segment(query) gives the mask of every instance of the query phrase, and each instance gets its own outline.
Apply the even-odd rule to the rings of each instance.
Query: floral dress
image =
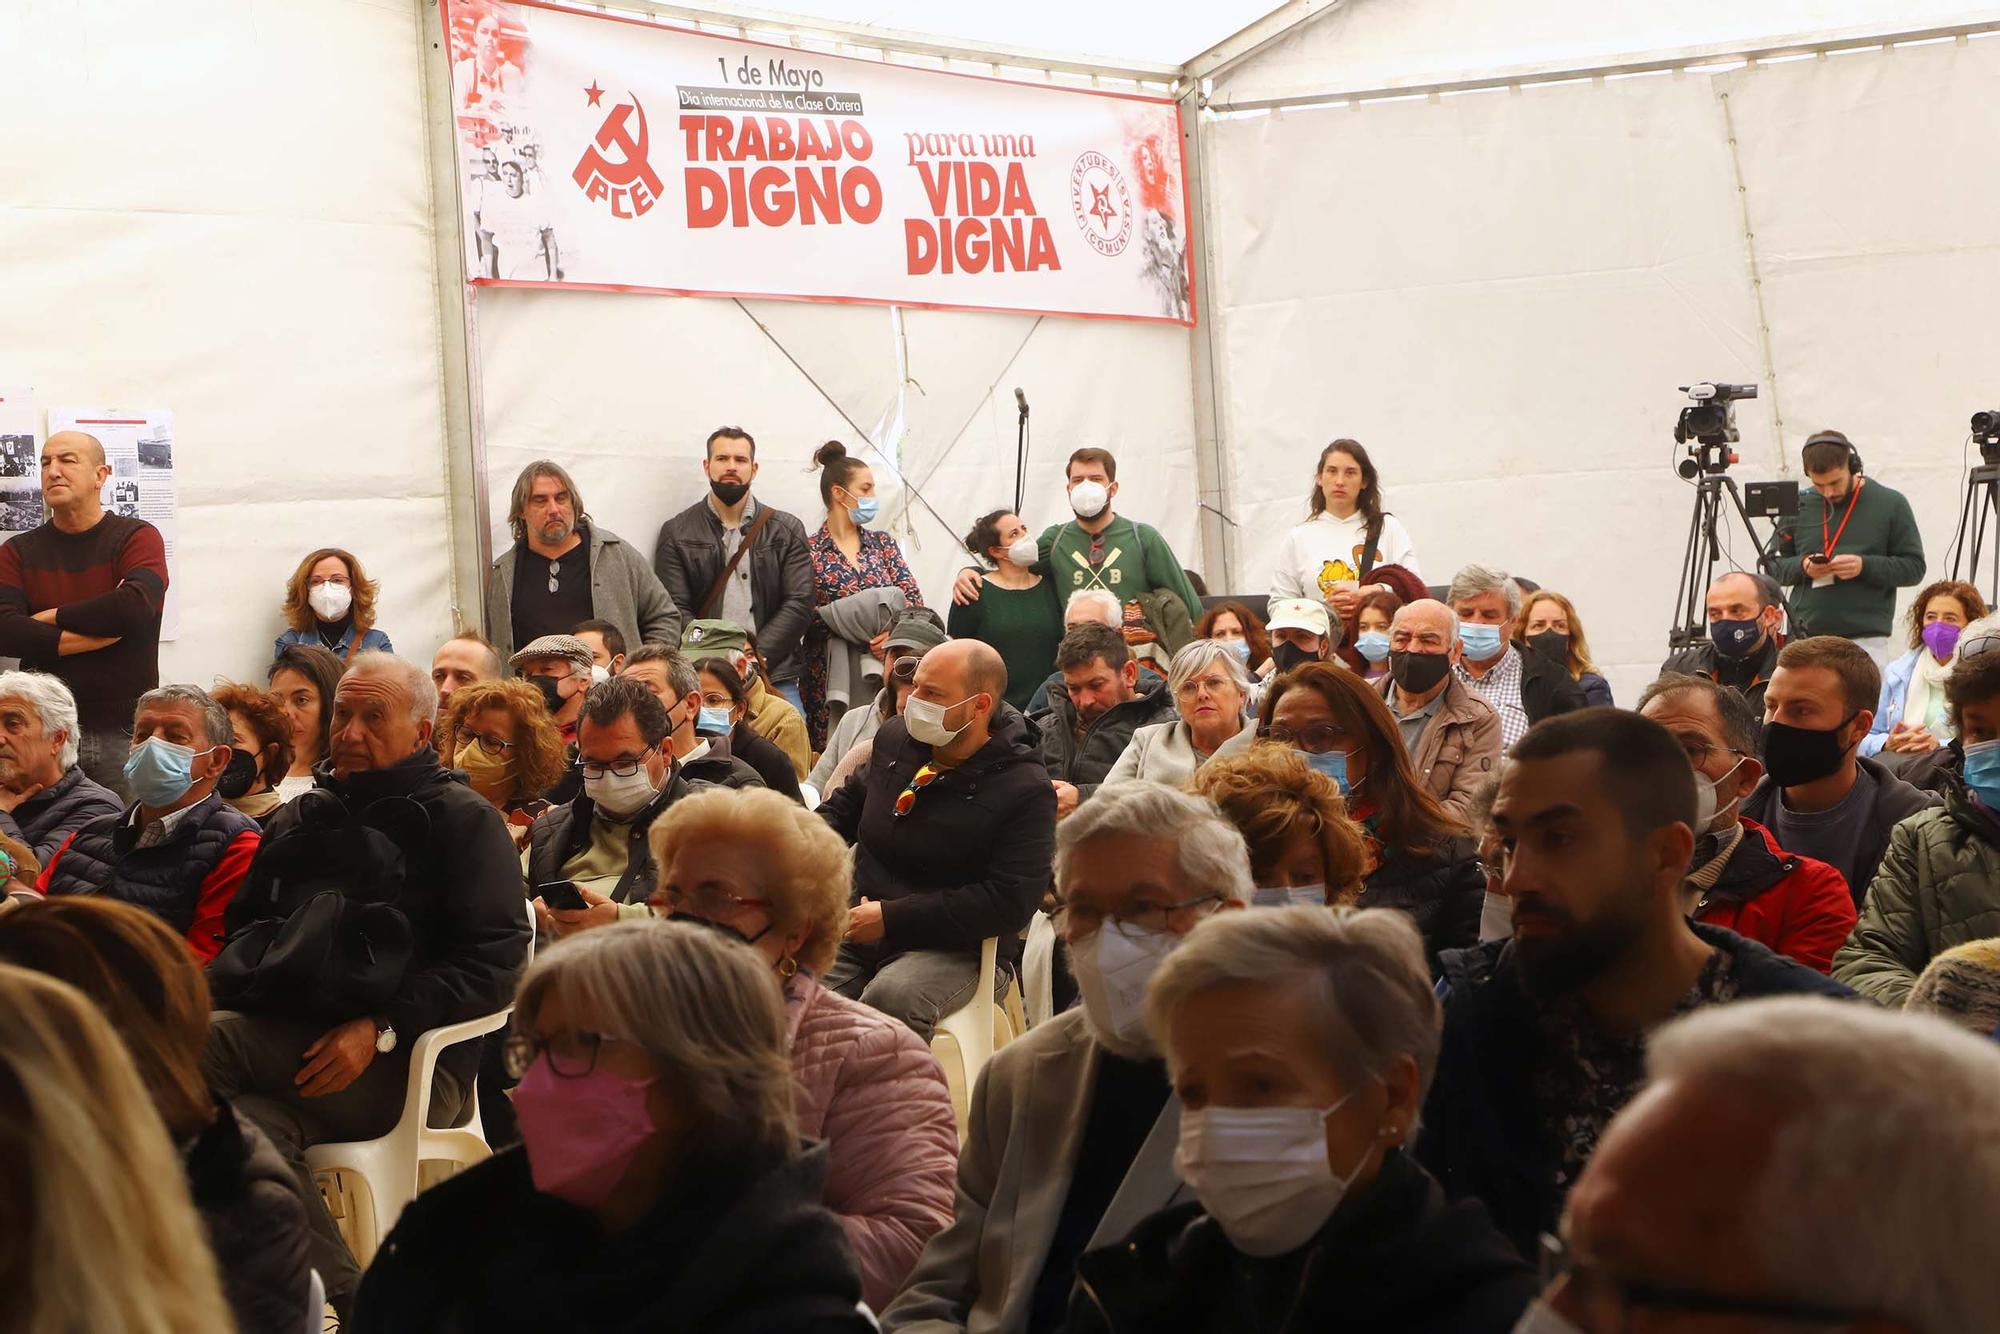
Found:
[[[823,606],[870,588],[900,587],[911,608],[924,607],[922,595],[896,540],[888,533],[863,528],[858,565],[850,563],[823,523],[809,539],[809,555],[813,572],[815,607]],[[804,671],[800,683],[812,751],[816,753],[825,747],[828,728],[827,684],[828,680],[827,647],[831,632],[816,614],[810,621],[804,636]]]

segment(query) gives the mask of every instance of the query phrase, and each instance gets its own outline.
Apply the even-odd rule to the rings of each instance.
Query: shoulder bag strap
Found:
[[[713,616],[728,581],[749,551],[758,534],[776,511],[766,504],[744,535],[736,551],[707,590],[700,602],[695,619],[707,619]]]

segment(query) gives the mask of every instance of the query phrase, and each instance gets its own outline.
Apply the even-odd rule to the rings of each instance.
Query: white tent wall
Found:
[[[1680,0],[1668,5],[1641,0],[1330,0],[1269,47],[1216,77],[1212,98],[1220,102],[1276,97],[1332,87],[1355,90],[1486,76],[1533,67],[1579,67],[1643,59],[1662,52],[1706,48],[1740,51],[1822,34],[1916,29],[2000,18],[2000,5],[1959,0]]]
[[[1762,381],[1764,398],[1741,407],[1741,481],[1797,474],[1796,451],[1807,430],[1838,425],[1857,439],[1873,476],[1910,494],[1937,573],[1954,522],[1961,439],[1996,343],[1978,293],[1994,290],[1993,217],[2000,199],[1975,147],[2000,132],[2000,40],[1977,40],[1754,67],[1722,75],[1674,74],[1222,119],[1206,137],[1225,437],[1242,540],[1245,585],[1264,587],[1281,527],[1300,518],[1315,457],[1327,439],[1349,434],[1369,445],[1383,473],[1385,498],[1411,530],[1431,582],[1471,559],[1501,564],[1574,597],[1618,697],[1629,702],[1661,661],[1692,496],[1672,472],[1675,385],[1696,378]],[[1761,272],[1774,380],[1766,367],[1744,210]],[[1733,555],[1746,564],[1752,552],[1739,531]]]
[[[38,406],[166,407],[176,412],[181,638],[162,649],[162,678],[207,683],[217,674],[262,681],[286,577],[312,546],[349,546],[382,584],[379,622],[401,646],[426,655],[448,623],[436,303],[413,0],[335,0],[250,6],[235,0],[99,3],[0,5],[0,124],[14,128],[0,137],[0,289],[7,297],[0,337],[0,383],[33,385]]]
[[[895,450],[900,347],[895,314],[881,307],[511,290],[481,294],[478,329],[495,552],[508,547],[507,496],[523,465],[545,455],[565,462],[599,521],[651,557],[659,524],[704,493],[699,464],[708,431],[724,423],[743,426],[759,440],[758,494],[816,528],[825,514],[810,456],[825,439],[839,439],[872,465],[886,523],[899,539],[928,604],[945,611],[954,572],[969,561],[960,542],[978,515],[1012,505],[1015,481],[1015,385],[1030,397],[1032,436],[1025,516],[1033,529],[1067,517],[1061,463],[1075,447],[1110,448],[1124,463],[1119,510],[1158,526],[1186,561],[1195,559],[1193,440],[1187,334],[1182,329],[1116,322],[930,310],[901,311],[901,349],[907,364],[899,470],[929,505],[907,496],[892,460],[867,442]]]

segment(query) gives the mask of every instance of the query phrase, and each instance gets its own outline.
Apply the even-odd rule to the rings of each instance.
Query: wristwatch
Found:
[[[397,1043],[397,1032],[387,1021],[376,1019],[377,1037],[375,1043],[375,1049],[378,1054],[389,1054],[395,1050]]]

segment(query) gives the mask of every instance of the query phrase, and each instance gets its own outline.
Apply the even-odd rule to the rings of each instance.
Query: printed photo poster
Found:
[[[169,583],[163,611],[161,641],[172,641],[178,638],[179,570],[177,560],[177,524],[173,416],[170,410],[132,410],[116,408],[50,408],[47,425],[50,434],[73,429],[92,435],[102,443],[112,473],[103,490],[102,501],[107,512],[142,519],[159,528],[165,548]],[[29,484],[38,510],[41,504],[38,467]],[[13,504],[13,494],[0,491],[0,500]]]
[[[0,541],[40,525],[44,514],[39,485],[39,444],[33,390],[27,387],[11,388],[0,386]]]
[[[469,282],[700,295],[796,298],[1194,323],[1188,206],[1177,106],[1168,99],[916,69],[517,0],[447,0],[442,9],[450,51]]]

